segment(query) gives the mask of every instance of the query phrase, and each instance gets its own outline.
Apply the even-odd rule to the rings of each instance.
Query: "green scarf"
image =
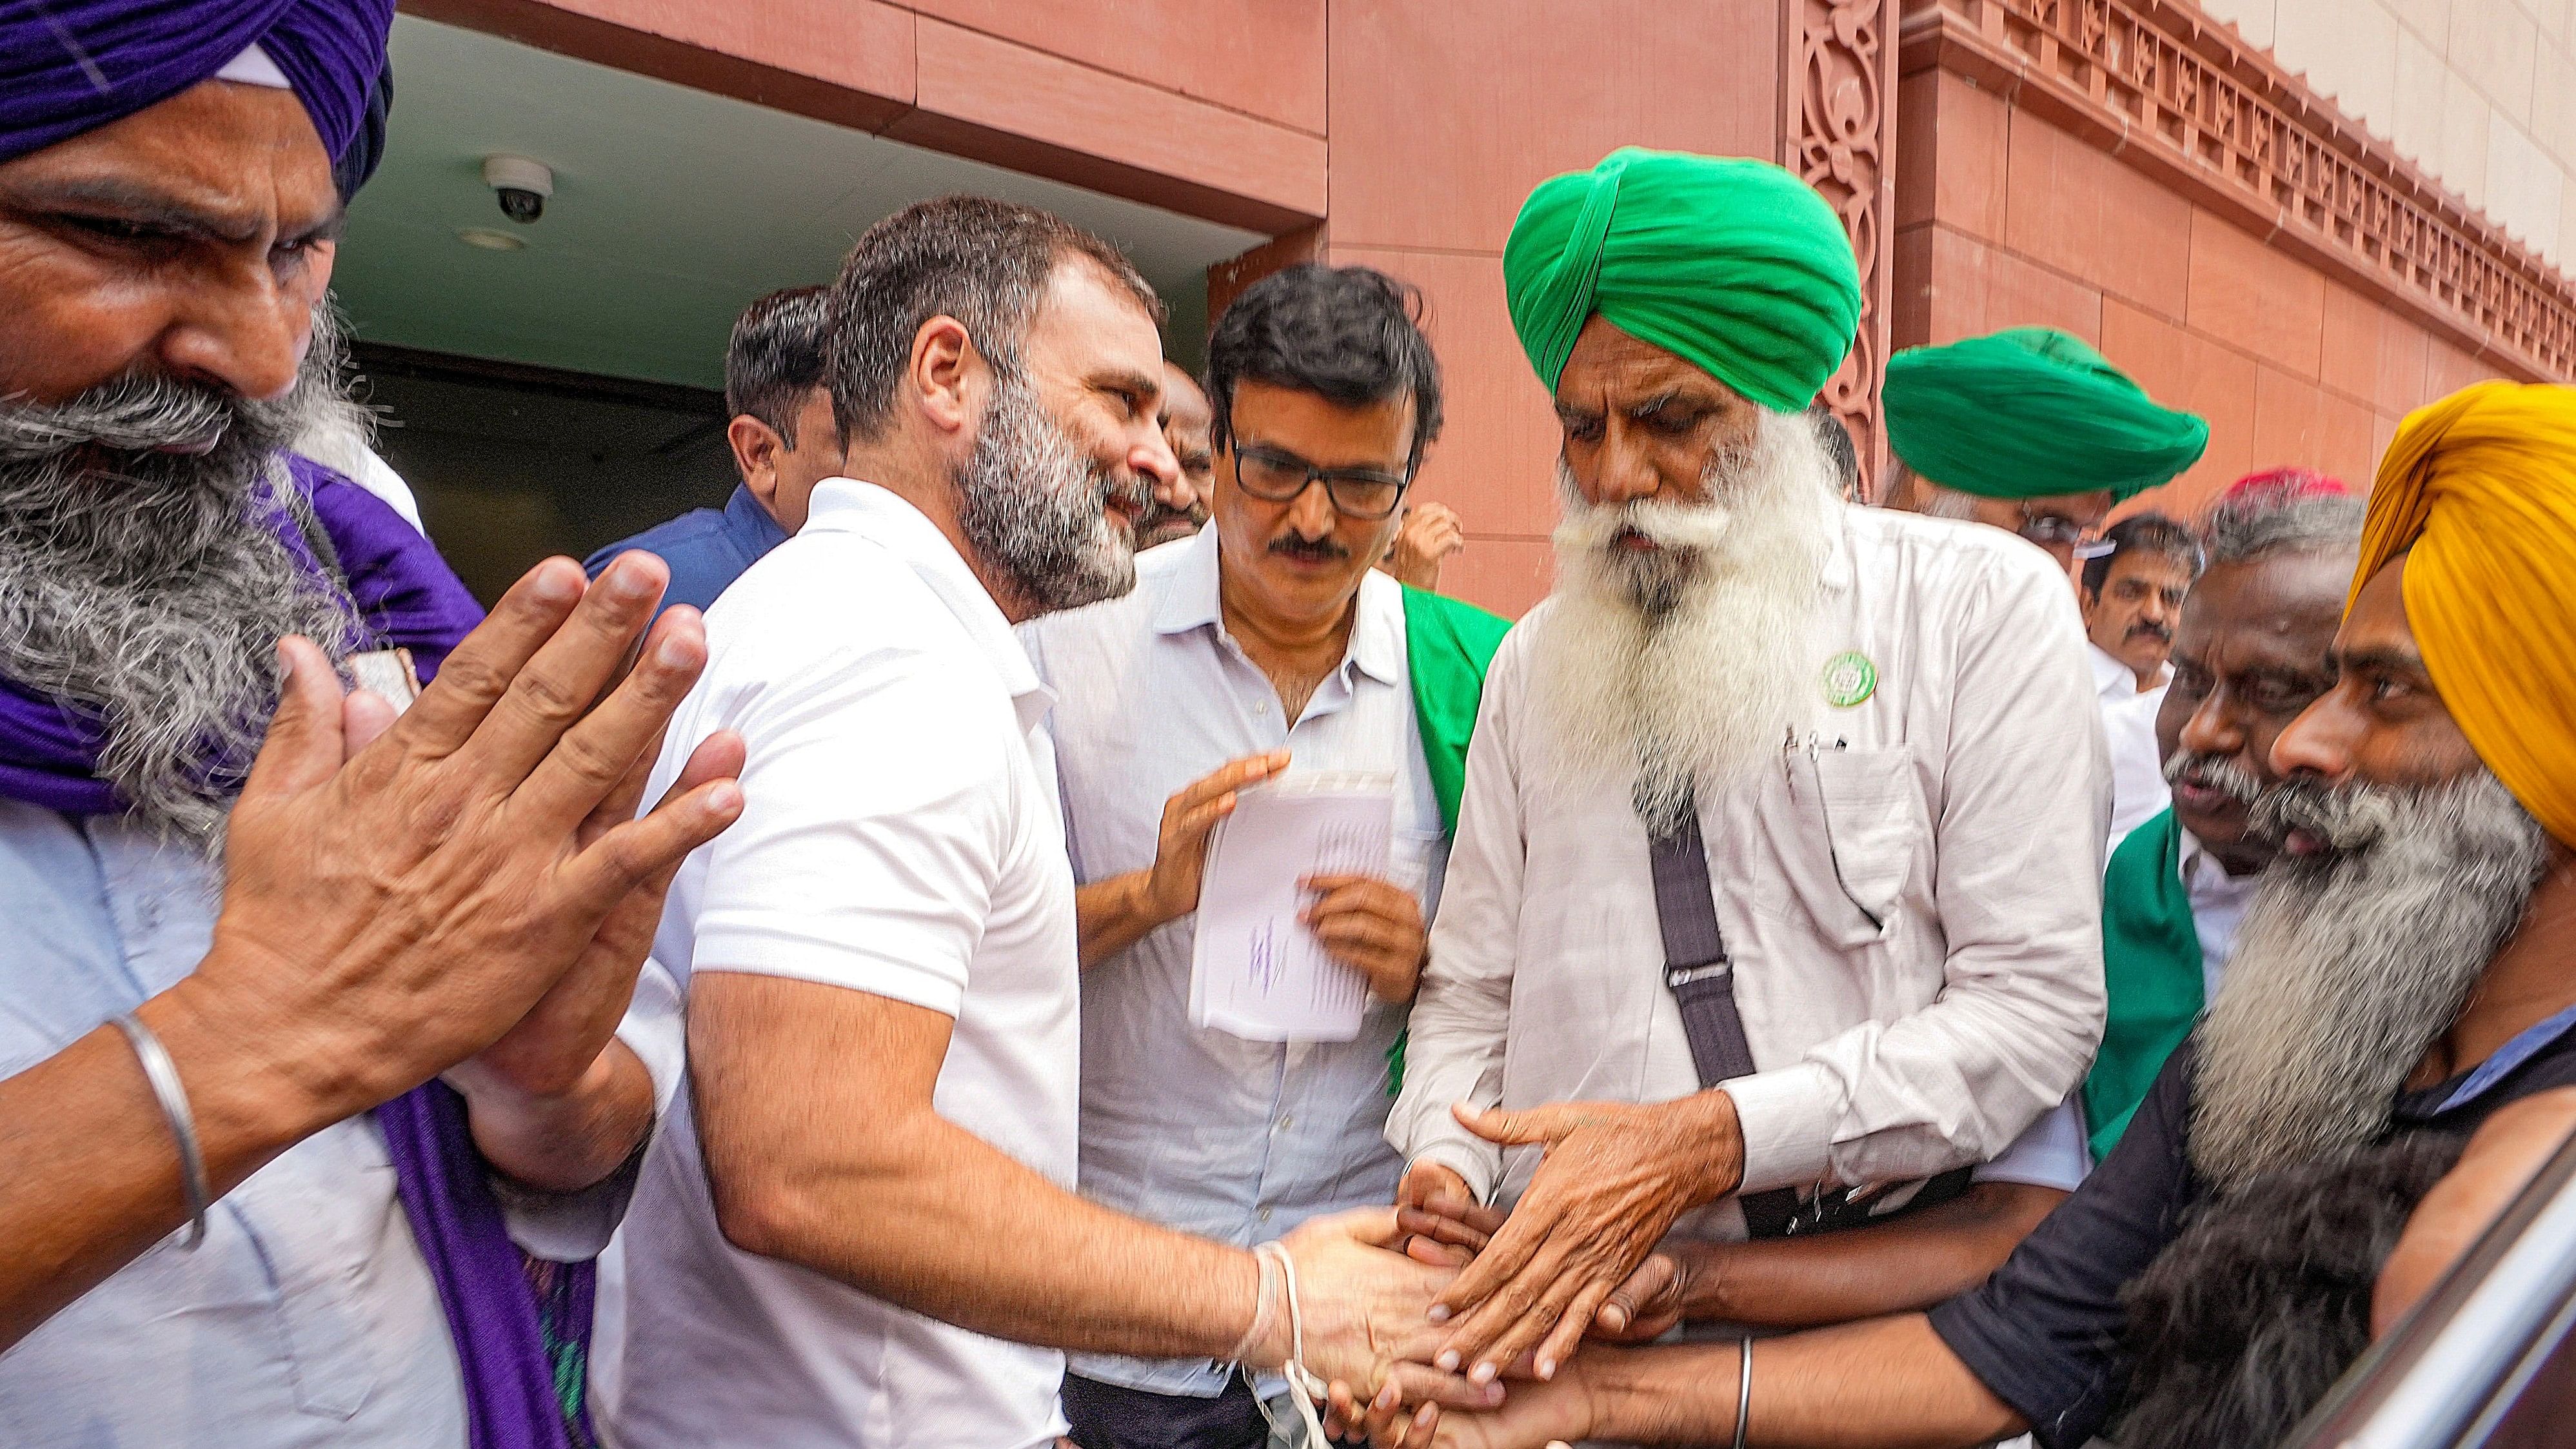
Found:
[[[1454,835],[1463,787],[1465,763],[1490,662],[1512,622],[1472,605],[1405,585],[1404,592],[1408,665],[1416,720],[1432,785],[1441,809],[1445,835]],[[1399,1034],[1387,1053],[1387,1096],[1400,1094],[1408,1032]]]
[[[1510,621],[1470,604],[1406,586],[1404,592],[1408,665],[1416,719],[1433,788],[1441,808],[1444,833],[1454,833],[1463,785],[1466,753],[1480,707],[1483,684],[1493,656],[1511,625]]]
[[[2104,882],[2103,945],[2108,1017],[2099,1053],[2081,1092],[2095,1160],[2109,1154],[2172,1051],[2187,1037],[2205,1003],[2201,950],[2187,888],[2180,875],[2180,826],[2171,808],[2130,833],[2111,856]]]

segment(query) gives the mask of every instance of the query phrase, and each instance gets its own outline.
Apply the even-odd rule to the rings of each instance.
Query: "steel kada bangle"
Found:
[[[1740,1338],[1740,1363],[1738,1408],[1732,1449],[1747,1449],[1749,1422],[1749,1396],[1752,1373],[1751,1356],[1752,1336],[1747,1335]]]
[[[190,1218],[182,1250],[194,1250],[203,1242],[211,1196],[200,1143],[186,1091],[173,1060],[154,1034],[131,1012],[117,1017],[112,1021],[129,1042],[175,1138]]]

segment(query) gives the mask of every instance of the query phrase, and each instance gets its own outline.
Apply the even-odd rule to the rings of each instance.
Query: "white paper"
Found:
[[[1358,1035],[1369,995],[1363,973],[1331,958],[1299,916],[1315,895],[1299,882],[1319,873],[1386,876],[1394,805],[1393,778],[1382,775],[1320,774],[1247,789],[1211,839],[1196,916],[1190,1009],[1192,1023],[1260,1042],[1347,1042]]]

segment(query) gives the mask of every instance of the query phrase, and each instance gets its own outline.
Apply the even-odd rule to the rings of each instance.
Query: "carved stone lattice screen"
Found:
[[[2541,380],[2576,376],[2576,284],[2312,93],[2237,35],[2176,0],[1910,0],[1903,25],[1906,50],[1927,47],[1935,63],[2042,114],[2282,247],[2395,304],[2501,369]]]
[[[1811,184],[1837,209],[1850,236],[1863,285],[1863,310],[1853,350],[1821,394],[1852,434],[1873,499],[1885,451],[1879,422],[1880,382],[1890,342],[1891,250],[1894,195],[1897,0],[1786,0],[1784,63],[1784,163]]]

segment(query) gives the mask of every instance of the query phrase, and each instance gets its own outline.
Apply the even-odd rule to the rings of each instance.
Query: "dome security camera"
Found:
[[[553,172],[542,163],[522,157],[507,155],[494,155],[485,160],[482,173],[485,183],[496,192],[501,210],[512,222],[523,225],[533,224],[542,216],[546,199],[553,194]]]

